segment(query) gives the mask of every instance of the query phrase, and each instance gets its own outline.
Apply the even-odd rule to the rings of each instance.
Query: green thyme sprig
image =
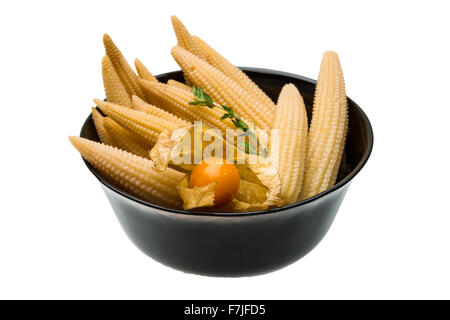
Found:
[[[209,95],[203,91],[202,87],[197,88],[193,86],[194,101],[189,102],[189,105],[204,106],[211,108],[217,107],[222,109],[226,112],[219,118],[222,120],[229,118],[235,126],[236,128],[241,129],[244,133],[239,136],[249,136],[250,143],[248,142],[241,142],[244,148],[244,152],[248,154],[257,154],[257,146],[259,143],[253,130],[249,130],[249,126],[237,115],[231,107],[215,103]],[[264,147],[263,154],[266,158],[268,154],[266,148]]]
[[[226,112],[219,119],[224,120],[228,118],[232,121],[236,128],[243,130],[245,133],[249,128],[249,126],[236,114],[232,108],[227,106],[223,105],[216,104],[208,94],[203,91],[202,87],[197,88],[193,85],[193,93],[195,98],[194,101],[189,102],[190,105],[194,105],[205,106],[211,108],[217,107],[222,109]]]

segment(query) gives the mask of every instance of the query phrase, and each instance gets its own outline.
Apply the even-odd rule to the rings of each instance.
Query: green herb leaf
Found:
[[[220,119],[223,120],[230,118],[235,127],[244,131],[244,135],[249,137],[254,136],[254,138],[249,140],[255,140],[250,144],[244,141],[244,149],[246,153],[256,154],[256,148],[258,144],[258,141],[255,133],[250,130],[248,125],[240,118],[236,115],[234,111],[231,107],[223,105],[216,105],[210,95],[209,95],[203,91],[202,87],[197,88],[193,85],[193,94],[195,98],[194,101],[189,102],[189,105],[201,106],[205,106],[211,108],[218,107],[222,108],[225,112]],[[267,151],[264,147],[264,154],[267,154]]]

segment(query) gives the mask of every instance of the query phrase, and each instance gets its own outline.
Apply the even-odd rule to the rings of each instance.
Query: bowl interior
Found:
[[[349,116],[349,129],[345,147],[335,186],[314,197],[289,206],[298,205],[304,202],[310,201],[344,185],[352,179],[359,171],[363,167],[371,153],[373,142],[373,135],[371,126],[367,117],[355,102],[348,98]],[[300,91],[304,100],[310,122],[315,86],[315,81],[298,75],[278,71],[254,68],[243,67],[241,68],[275,103],[283,86],[288,83],[293,83]],[[91,116],[89,116],[82,128],[80,136],[95,141],[100,141],[97,133]],[[104,184],[115,191],[137,201],[151,206],[160,207],[135,198],[135,197],[111,185],[102,178],[95,168],[85,161],[86,164],[93,174]],[[184,82],[182,71],[175,71],[156,76],[160,81],[165,83],[170,79],[172,79]],[[192,214],[192,212],[180,210],[165,209],[171,211]],[[272,209],[264,212],[271,212],[279,209]]]

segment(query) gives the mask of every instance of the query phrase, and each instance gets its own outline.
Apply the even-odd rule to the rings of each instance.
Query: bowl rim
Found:
[[[193,212],[185,210],[168,208],[142,200],[126,192],[121,190],[108,182],[101,176],[99,172],[83,158],[82,158],[91,173],[105,186],[121,196],[145,206],[155,209],[178,214],[196,216],[211,216],[236,217],[271,214],[297,207],[313,202],[320,198],[332,193],[348,184],[361,170],[367,162],[372,152],[374,141],[373,129],[367,116],[361,108],[351,99],[347,97],[348,100],[352,102],[361,115],[361,117],[368,129],[368,148],[355,168],[343,179],[332,187],[312,197],[288,205],[267,210],[234,213],[232,212]],[[238,67],[245,72],[246,72],[281,78],[286,77],[293,78],[313,84],[316,84],[317,81],[310,78],[287,72],[270,69],[250,67]],[[155,78],[171,77],[179,74],[182,70],[177,70],[156,75]],[[80,134],[82,134],[86,124],[91,117],[90,114],[83,124]]]

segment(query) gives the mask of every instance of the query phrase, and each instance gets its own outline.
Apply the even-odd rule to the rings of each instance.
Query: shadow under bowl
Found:
[[[257,275],[273,271],[288,265],[303,257],[319,243],[329,229],[348,189],[351,181],[364,166],[370,155],[373,144],[373,132],[368,118],[356,103],[348,98],[349,118],[349,131],[336,185],[322,193],[300,202],[280,208],[265,211],[244,213],[195,213],[187,211],[164,208],[141,200],[121,190],[104,180],[97,170],[85,161],[86,165],[99,181],[123,229],[132,242],[144,253],[163,264],[185,272],[211,276],[224,276],[231,277]],[[316,81],[298,75],[271,70],[244,67],[240,68],[275,101],[284,85],[292,82],[300,91],[304,99],[310,119]],[[90,115],[83,125],[80,136],[95,141],[100,141]],[[181,70],[156,76],[162,82],[172,79],[184,81]]]

